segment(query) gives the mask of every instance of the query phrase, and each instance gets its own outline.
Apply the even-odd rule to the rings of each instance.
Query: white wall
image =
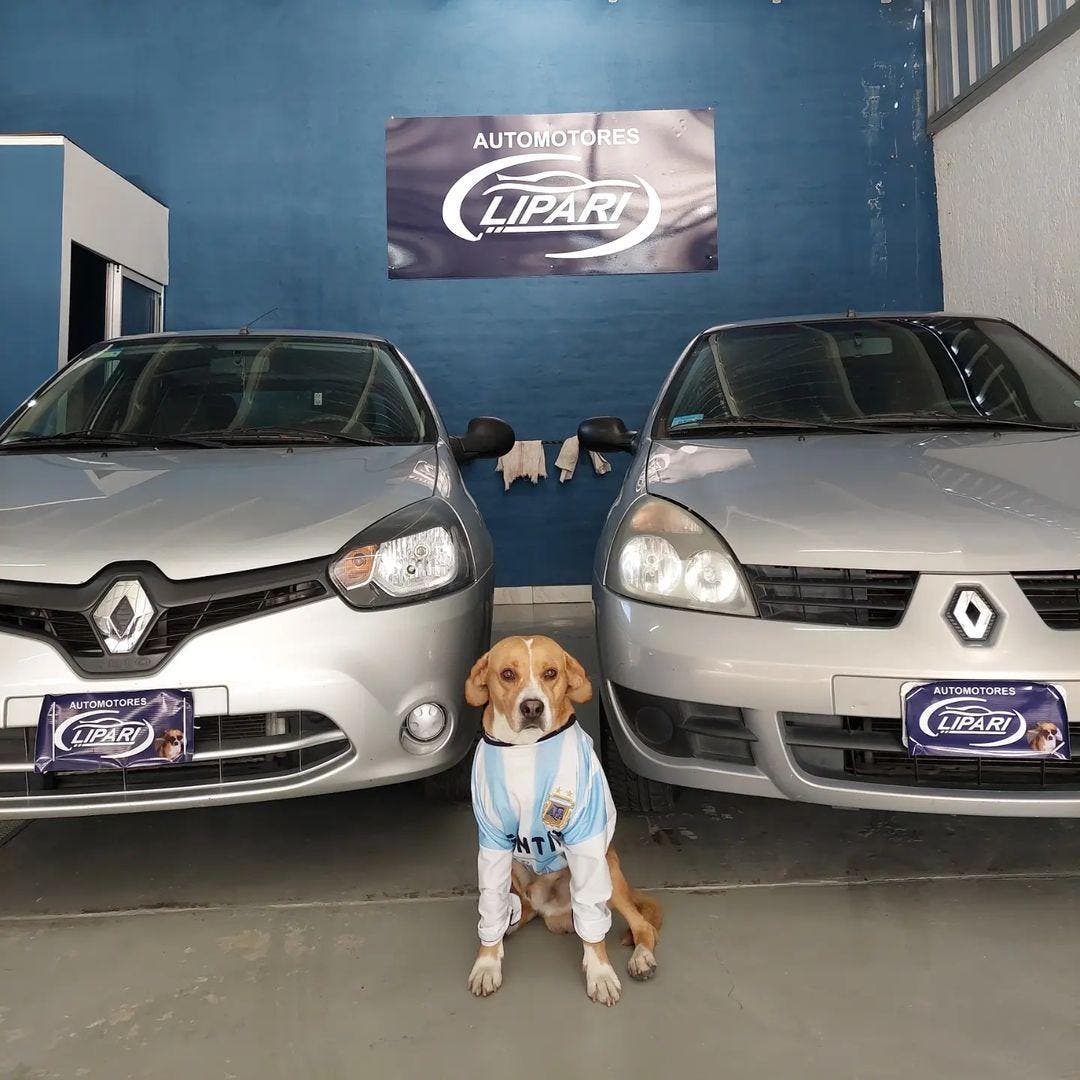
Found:
[[[1037,337],[1074,366],[1080,368],[1080,34],[1075,32],[934,137],[945,309],[1007,317]]]
[[[62,366],[67,358],[68,297],[70,281],[70,254],[72,241],[161,285],[167,285],[169,276],[168,247],[168,209],[65,138],[62,227],[60,326],[58,363]]]

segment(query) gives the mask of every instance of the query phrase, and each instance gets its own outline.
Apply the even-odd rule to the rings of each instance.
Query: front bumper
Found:
[[[0,633],[0,819],[66,816],[258,801],[387,784],[434,774],[452,766],[466,754],[475,736],[475,719],[462,702],[463,683],[474,660],[488,645],[494,579],[491,575],[459,593],[399,608],[357,611],[334,596],[209,630],[189,640],[150,676],[79,676],[52,644],[14,634]],[[84,774],[92,780],[67,787],[44,781],[21,763],[20,744],[31,749],[42,695],[158,688],[193,690],[197,725],[226,733],[231,721],[280,723],[289,733],[267,738],[200,743],[197,732],[195,765],[146,770],[137,789],[115,773]],[[400,736],[404,717],[424,702],[438,702],[449,716],[446,731],[423,753],[409,752]]]
[[[903,620],[895,629],[850,628],[722,616],[645,604],[617,596],[602,585],[594,585],[605,706],[618,747],[629,765],[644,776],[676,785],[833,805],[937,813],[1025,816],[1080,816],[1080,770],[1051,773],[1051,783],[1016,785],[1001,771],[953,785],[943,771],[900,783],[847,766],[857,748],[884,739],[880,731],[899,730],[902,685],[933,680],[1012,679],[1051,683],[1062,689],[1070,715],[1080,721],[1080,632],[1047,628],[1010,575],[959,576],[922,574]],[[721,737],[709,746],[728,746],[740,729],[747,754],[670,755],[645,742],[627,704],[625,689],[676,701],[725,707],[727,711],[705,708],[695,730],[714,722]],[[963,646],[942,616],[955,586],[979,583],[1003,614],[995,645],[983,649]],[[834,729],[833,750],[809,750],[793,732],[827,732]],[[905,763],[897,737],[891,760],[901,774]],[[730,714],[741,718],[740,724],[721,718]]]

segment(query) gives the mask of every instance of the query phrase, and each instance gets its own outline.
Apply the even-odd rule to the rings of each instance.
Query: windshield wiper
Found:
[[[133,433],[96,432],[86,430],[50,435],[32,436],[7,440],[0,443],[0,451],[28,450],[37,451],[53,447],[70,449],[74,447],[134,449],[151,448],[206,448],[221,447],[222,443],[209,438]]]
[[[385,446],[393,444],[385,440],[358,437],[339,433],[281,427],[251,427],[217,431],[196,432],[194,437],[211,439],[221,445],[252,443],[297,444],[323,445],[328,444],[345,444],[363,446]]]
[[[864,426],[861,421],[841,422],[830,420],[800,420],[747,414],[738,417],[706,421],[698,421],[669,427],[668,437],[677,437],[683,434],[718,435],[741,431],[788,431],[801,433],[858,431],[877,434],[881,430],[868,421]]]
[[[1074,425],[1046,423],[1041,421],[939,412],[930,410],[917,410],[912,412],[877,414],[851,420],[840,420],[836,422],[846,426],[866,423],[884,426],[945,426],[975,428],[987,428],[1001,427],[1032,430],[1061,432],[1080,431],[1080,426]]]

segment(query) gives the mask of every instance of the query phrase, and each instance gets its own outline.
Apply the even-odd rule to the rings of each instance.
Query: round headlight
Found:
[[[628,585],[641,593],[667,595],[677,587],[683,566],[675,549],[665,538],[651,535],[633,537],[624,547],[619,558],[621,577]]]
[[[735,599],[741,590],[741,580],[730,559],[718,551],[702,550],[693,555],[687,562],[685,572],[686,591],[696,600],[711,605],[724,605]]]

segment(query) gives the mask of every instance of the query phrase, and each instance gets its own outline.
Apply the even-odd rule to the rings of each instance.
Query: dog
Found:
[[[1027,731],[1027,741],[1031,750],[1041,753],[1049,753],[1057,750],[1063,740],[1058,726],[1052,722],[1040,722]]]
[[[608,958],[605,941],[613,907],[629,924],[622,943],[635,946],[626,969],[637,980],[651,979],[657,969],[655,951],[663,914],[657,902],[628,885],[612,842],[616,815],[607,782],[589,736],[576,723],[573,706],[591,700],[592,688],[583,666],[549,637],[504,638],[474,664],[465,686],[466,702],[483,710],[483,735],[472,765],[473,806],[479,829],[480,948],[467,980],[468,989],[479,998],[496,992],[502,984],[503,938],[539,915],[553,933],[577,933],[583,944],[582,966],[589,999],[611,1007],[622,995],[621,983]]]
[[[155,740],[155,753],[157,757],[169,761],[174,761],[182,755],[184,747],[184,739],[183,732],[178,729],[168,729],[160,737]]]

